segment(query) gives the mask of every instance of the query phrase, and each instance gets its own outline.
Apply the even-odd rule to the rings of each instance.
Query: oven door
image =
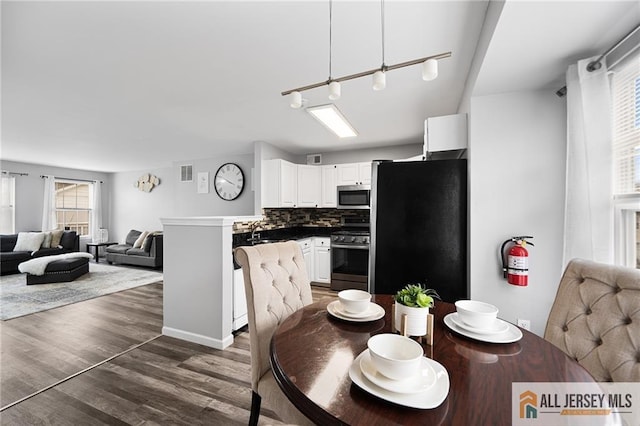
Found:
[[[331,280],[330,289],[338,291],[348,289],[358,289],[368,291],[368,277],[369,245],[350,245],[331,243]]]

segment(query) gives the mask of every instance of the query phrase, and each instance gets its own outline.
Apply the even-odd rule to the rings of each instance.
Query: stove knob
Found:
[[[339,242],[343,242],[345,241],[345,237],[343,236],[339,236],[338,239]]]
[[[369,244],[369,237],[363,237],[363,243],[365,244]]]
[[[356,241],[356,237],[353,237],[353,236],[349,238],[349,241],[353,243],[354,242]]]

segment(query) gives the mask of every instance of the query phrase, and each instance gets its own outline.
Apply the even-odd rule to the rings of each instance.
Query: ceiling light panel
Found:
[[[334,104],[328,104],[324,105],[307,108],[307,112],[311,114],[316,119],[322,123],[326,127],[333,132],[340,138],[353,137],[357,136],[357,132],[345,118]]]

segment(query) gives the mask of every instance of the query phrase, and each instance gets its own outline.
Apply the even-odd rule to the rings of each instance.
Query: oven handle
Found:
[[[369,245],[359,245],[339,244],[333,244],[333,243],[329,246],[332,248],[348,249],[352,249],[369,250]]]

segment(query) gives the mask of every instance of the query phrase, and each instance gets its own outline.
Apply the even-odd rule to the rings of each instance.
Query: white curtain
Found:
[[[100,241],[100,229],[102,226],[102,206],[101,183],[100,181],[94,181],[91,187],[91,213],[90,228],[89,233],[93,241]]]
[[[569,67],[566,75],[567,83],[567,153],[563,267],[570,260],[577,257],[605,263],[613,263],[612,159],[611,95],[606,64],[602,60],[600,69],[590,72],[586,66],[596,58],[589,58]]]
[[[58,228],[55,206],[55,198],[56,194],[55,187],[55,177],[51,175],[46,175],[44,181],[44,196],[43,203],[42,226],[42,231],[48,231]]]
[[[0,234],[15,234],[15,177],[2,175],[0,179],[1,184],[0,189]]]

